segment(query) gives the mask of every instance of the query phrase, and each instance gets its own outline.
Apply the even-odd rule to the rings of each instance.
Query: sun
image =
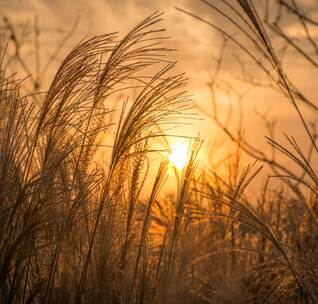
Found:
[[[188,161],[189,153],[189,147],[187,143],[183,141],[179,141],[171,144],[171,151],[169,155],[169,160],[177,169],[182,170],[186,165]]]

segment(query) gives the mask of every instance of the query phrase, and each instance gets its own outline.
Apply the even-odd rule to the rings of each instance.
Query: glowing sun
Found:
[[[188,152],[189,148],[187,143],[185,142],[176,142],[171,144],[171,151],[169,157],[170,162],[178,169],[181,170],[186,166],[188,160],[189,154]]]

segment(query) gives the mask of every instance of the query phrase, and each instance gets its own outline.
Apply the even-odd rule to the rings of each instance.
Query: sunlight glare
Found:
[[[169,157],[170,162],[178,169],[181,170],[186,166],[188,159],[188,151],[189,147],[188,147],[187,143],[183,142],[176,142],[171,145],[171,151]]]

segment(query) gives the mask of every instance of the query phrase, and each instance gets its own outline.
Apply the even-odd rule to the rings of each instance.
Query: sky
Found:
[[[13,23],[27,22],[31,23],[37,17],[41,31],[41,43],[43,47],[49,49],[54,47],[62,36],[61,32],[68,32],[78,19],[78,25],[75,32],[64,47],[64,54],[68,51],[80,40],[89,35],[102,34],[117,31],[124,35],[135,25],[151,14],[157,11],[164,13],[161,26],[166,29],[166,35],[170,37],[164,44],[178,51],[171,53],[171,59],[178,61],[177,71],[186,73],[190,78],[189,83],[190,93],[196,102],[209,98],[209,92],[206,85],[209,80],[209,69],[214,66],[211,58],[215,44],[214,33],[205,26],[177,11],[174,6],[184,7],[190,10],[201,7],[190,0],[179,0],[175,1],[163,0],[148,1],[144,0],[124,0],[120,1],[108,0],[96,0],[92,1],[82,0],[23,0],[0,0],[0,7],[3,13],[7,15]],[[193,133],[205,132],[205,126],[200,124]],[[59,59],[64,57],[62,51]]]
[[[41,30],[41,42],[45,48],[49,49],[55,45],[62,34],[72,28],[75,20],[79,20],[78,26],[74,34],[64,47],[65,51],[69,50],[74,44],[87,35],[100,34],[117,31],[125,33],[144,18],[156,11],[164,12],[162,24],[170,38],[166,45],[179,50],[172,55],[178,62],[178,71],[187,73],[189,80],[189,91],[193,96],[193,102],[197,104],[207,112],[211,113],[211,95],[207,85],[216,65],[213,59],[219,52],[221,41],[219,33],[206,25],[176,10],[176,6],[194,13],[215,23],[233,35],[237,35],[237,30],[233,29],[222,18],[218,17],[199,0],[63,0],[0,0],[0,13],[7,15],[13,23],[26,22],[32,23],[36,16]],[[245,121],[246,136],[262,149],[267,147],[265,136],[266,132],[263,121],[255,113],[269,113],[269,117],[278,120],[278,132],[279,136],[286,131],[303,141],[303,133],[296,115],[286,100],[280,95],[272,91],[261,89],[253,89],[244,97],[243,110]],[[317,73],[303,61],[290,52],[285,60],[286,69],[300,88],[310,96],[315,96],[316,83],[307,79],[317,79]],[[235,54],[241,55],[240,51],[231,44],[227,48],[221,73],[221,78],[234,84],[240,93],[246,92],[247,86],[232,79],[240,74],[240,66]],[[203,121],[197,123],[192,127],[184,130],[189,135],[195,135],[199,133],[207,139],[217,137],[220,132],[209,118],[202,115]],[[228,105],[223,95],[218,95],[221,115],[225,114],[228,110]],[[293,21],[289,21],[285,24],[287,32],[297,35],[299,30]],[[302,0],[301,4],[307,9],[312,9],[315,1],[307,0]],[[254,76],[258,76],[259,72],[249,61],[247,67]],[[308,120],[313,118],[306,108],[302,108]],[[264,1],[257,1],[258,9],[262,12]],[[233,109],[235,115],[240,110],[234,102]],[[273,39],[274,47],[279,47],[279,42]]]

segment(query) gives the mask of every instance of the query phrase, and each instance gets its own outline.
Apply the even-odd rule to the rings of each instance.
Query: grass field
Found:
[[[200,137],[174,136],[175,127],[180,129],[202,117],[202,110],[192,105],[187,75],[175,72],[176,63],[170,59],[172,50],[166,47],[166,34],[161,27],[162,13],[153,13],[124,35],[113,33],[82,39],[64,58],[47,88],[39,88],[39,79],[31,73],[26,80],[11,73],[13,60],[25,72],[26,64],[22,55],[17,52],[14,57],[7,56],[11,44],[18,46],[17,36],[12,35],[0,45],[0,206],[0,303],[318,303],[318,178],[315,162],[318,152],[315,128],[302,114],[304,104],[315,116],[318,107],[298,91],[289,79],[267,28],[258,11],[250,0],[221,1],[231,12],[226,14],[212,1],[204,1],[208,12],[215,13],[228,22],[254,46],[252,50],[223,28],[188,10],[177,8],[184,18],[193,18],[222,34],[225,43],[231,43],[241,50],[287,100],[286,110],[295,114],[307,144],[300,143],[286,130],[284,143],[271,136],[267,137],[268,145],[280,158],[270,157],[246,139],[241,124],[235,132],[217,116],[217,76],[222,67],[222,50],[211,86],[214,124],[231,140],[231,153],[216,164],[206,156],[202,166],[203,146],[209,150],[209,141]],[[315,37],[311,37],[307,25],[315,22],[291,2],[289,10],[308,31],[308,42],[316,46]],[[262,175],[265,181],[255,195],[246,194],[246,188],[253,187],[254,177]],[[305,49],[298,50],[302,56],[308,56]],[[10,23],[4,18],[8,31]],[[308,60],[316,62],[313,54]],[[104,159],[100,161],[102,150]]]

